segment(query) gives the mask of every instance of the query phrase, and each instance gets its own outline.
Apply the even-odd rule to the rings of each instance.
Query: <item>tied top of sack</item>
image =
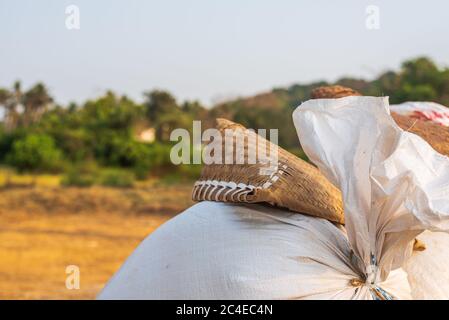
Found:
[[[347,234],[349,242],[354,254],[353,265],[364,277],[359,280],[371,289],[371,293],[388,297],[387,293],[378,284],[387,280],[390,271],[401,268],[410,254],[414,238],[424,230],[441,231],[449,231],[449,158],[438,153],[419,136],[402,130],[391,117],[387,98],[350,96],[346,98],[309,100],[298,107],[292,115],[300,141],[308,157],[332,183],[339,187],[342,193]]]

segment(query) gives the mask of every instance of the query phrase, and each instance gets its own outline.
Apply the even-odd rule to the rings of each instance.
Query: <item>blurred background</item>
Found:
[[[279,129],[279,145],[304,159],[291,118],[292,111],[303,101],[309,99],[311,89],[328,84],[339,84],[353,88],[366,95],[388,95],[392,104],[407,101],[434,101],[449,107],[449,43],[446,39],[449,31],[448,1],[321,1],[181,1],[112,1],[0,0],[0,298],[7,299],[88,299],[93,298],[140,241],[162,223],[192,204],[190,194],[193,182],[201,170],[201,165],[174,165],[170,160],[170,133],[178,127],[192,131],[192,121],[201,120],[203,130],[214,125],[214,118],[225,117],[255,129]],[[66,268],[73,265],[79,268],[79,288],[72,288],[66,283],[71,274]]]

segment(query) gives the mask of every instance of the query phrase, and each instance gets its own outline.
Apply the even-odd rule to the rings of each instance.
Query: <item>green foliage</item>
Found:
[[[109,91],[106,95],[94,101],[88,101],[80,111],[79,115],[83,126],[89,130],[101,131],[106,130],[116,130],[125,135],[129,134],[133,124],[138,118],[143,116],[144,109],[126,97],[118,97]]]
[[[237,121],[250,128],[256,129],[263,128],[279,128],[279,145],[287,149],[300,148],[291,116],[292,110],[302,102],[310,98],[310,92],[316,87],[333,84],[322,81],[309,84],[295,84],[286,89],[277,88],[268,93],[244,99],[239,99],[218,105],[209,111],[212,117],[222,117]],[[432,101],[449,106],[449,68],[439,68],[432,60],[422,57],[416,59],[405,61],[398,72],[388,71],[382,74],[376,79],[372,81],[345,77],[333,83],[353,88],[366,95],[379,96],[389,96],[391,103],[399,103],[407,101]]]
[[[170,153],[172,145],[170,144],[157,143],[153,143],[150,147],[150,153],[151,165],[154,167],[166,167],[171,165],[172,164],[170,158]]]
[[[146,99],[144,103],[145,113],[148,120],[156,130],[156,138],[158,141],[165,142],[169,141],[170,134],[174,129],[179,128],[190,129],[192,125],[192,121],[202,119],[205,115],[205,109],[196,102],[191,103],[187,102],[180,106],[177,103],[174,97],[168,92],[159,90],[155,90],[144,94]]]
[[[125,170],[111,169],[106,169],[100,172],[99,181],[102,186],[118,187],[122,188],[127,187],[132,187],[134,183],[135,177],[131,172]]]
[[[82,104],[71,103],[66,107],[55,105],[46,87],[39,83],[24,91],[19,81],[10,88],[0,88],[0,107],[5,115],[0,126],[0,163],[6,163],[22,171],[52,171],[66,169],[63,183],[67,185],[86,186],[94,184],[104,184],[116,186],[130,186],[134,179],[144,179],[150,176],[166,176],[167,181],[179,181],[185,179],[193,179],[199,174],[200,166],[190,165],[174,166],[169,159],[172,144],[169,140],[172,129],[183,128],[191,131],[193,120],[201,120],[202,130],[213,127],[215,118],[222,117],[239,122],[251,129],[278,129],[279,145],[306,159],[300,147],[291,116],[293,109],[310,97],[310,92],[317,87],[331,84],[324,81],[307,84],[296,84],[286,88],[276,88],[269,92],[247,98],[241,98],[219,104],[209,109],[194,101],[179,102],[167,91],[155,90],[144,93],[144,103],[139,104],[124,96],[119,96],[111,92]],[[428,58],[420,57],[403,62],[398,71],[387,71],[372,81],[346,77],[333,83],[353,88],[366,95],[389,95],[391,104],[407,101],[433,101],[449,106],[449,69],[440,67]],[[157,141],[146,144],[137,138],[140,129],[154,128]]]
[[[95,169],[89,167],[89,164],[84,166],[75,166],[67,170],[66,174],[62,177],[61,184],[65,186],[88,187],[94,184],[96,179],[95,174]]]
[[[61,183],[65,186],[88,187],[94,185],[100,185],[112,187],[132,187],[136,178],[133,173],[126,169],[108,168],[98,168],[95,163],[88,161],[88,162],[72,166],[63,177]]]
[[[16,130],[12,132],[6,132],[2,127],[2,130],[0,130],[0,161],[5,164],[6,156],[9,152],[10,152],[15,141],[16,141],[23,138],[26,134],[26,133],[21,130]]]
[[[53,138],[44,134],[30,134],[13,142],[11,151],[6,155],[6,162],[16,167],[20,171],[52,170],[61,169],[61,154],[60,150],[56,148]]]
[[[104,159],[103,164],[112,166],[123,167],[127,167],[142,166],[150,168],[150,149],[148,145],[143,143],[138,142],[131,139],[127,139],[123,137],[118,136],[114,136],[108,141],[104,141],[103,145],[107,147],[108,151],[107,157]]]
[[[366,86],[360,91],[365,94],[370,95],[386,95],[390,97],[390,103],[399,103],[407,101],[432,101],[440,103],[449,107],[449,69],[445,68],[440,68],[430,59],[423,57],[418,58],[409,60],[404,62],[398,72],[389,71],[384,73],[375,80],[371,82],[367,82]]]
[[[171,185],[181,183],[191,183],[199,178],[202,167],[202,165],[180,165],[175,169],[164,175],[160,181],[161,185]]]

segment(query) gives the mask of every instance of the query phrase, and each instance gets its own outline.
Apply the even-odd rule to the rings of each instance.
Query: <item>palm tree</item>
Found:
[[[47,111],[48,107],[53,101],[46,88],[43,83],[38,83],[26,92],[23,96],[22,102],[24,107],[23,116],[23,125],[28,126],[32,123],[38,122],[44,112]]]
[[[21,89],[21,85],[18,81],[14,83],[12,91],[5,89],[0,89],[0,105],[2,105],[4,109],[4,126],[6,131],[10,131],[14,129],[18,124],[19,112],[19,107],[22,94]]]
[[[181,114],[181,110],[178,106],[175,98],[169,93],[165,91],[157,90],[152,90],[154,91],[144,93],[145,99],[144,106],[145,106],[147,118],[155,129],[156,133],[156,139],[160,141],[165,139],[167,134],[167,127],[165,123],[160,119],[164,116],[171,114],[177,115]]]
[[[27,91],[23,93],[20,81],[16,81],[13,86],[13,90],[0,89],[0,104],[4,109],[4,126],[6,131],[12,131],[20,125],[27,126],[39,120],[42,115],[53,101],[46,88],[41,82],[37,84]]]

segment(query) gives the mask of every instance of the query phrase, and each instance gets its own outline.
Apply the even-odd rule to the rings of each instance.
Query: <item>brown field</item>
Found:
[[[0,299],[93,299],[138,243],[161,224],[190,205],[190,185],[172,187],[164,186],[149,186],[124,189],[117,189],[101,187],[84,188],[42,187],[28,187],[0,189]],[[80,290],[70,290],[66,288],[66,269],[67,265],[77,265],[80,271]]]

